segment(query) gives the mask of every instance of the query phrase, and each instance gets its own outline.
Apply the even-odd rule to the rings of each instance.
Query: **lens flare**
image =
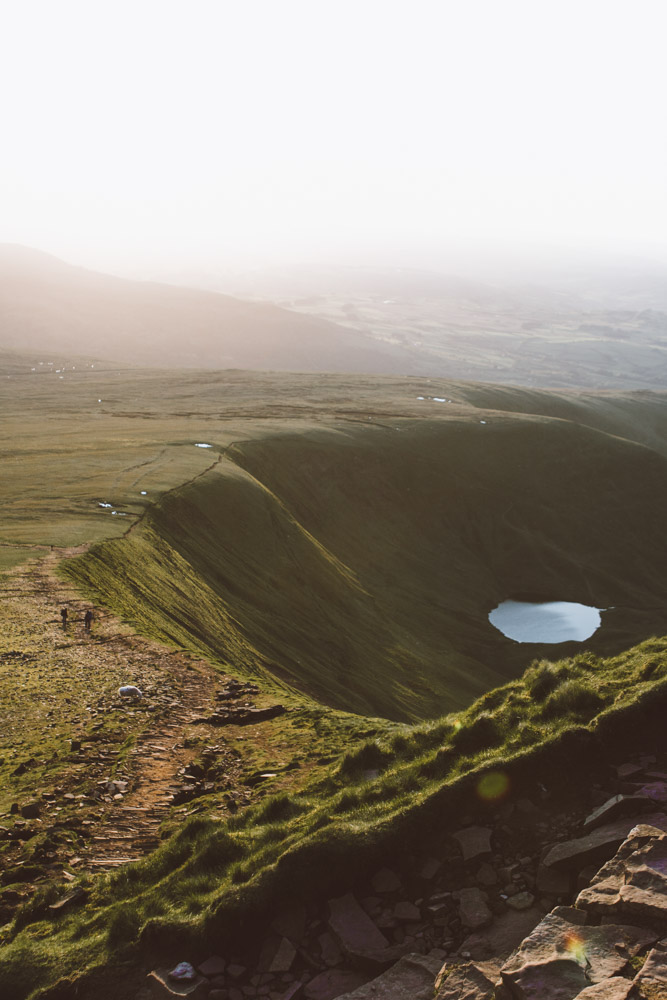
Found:
[[[585,968],[589,964],[586,952],[586,946],[584,941],[577,933],[570,933],[565,936],[564,941],[564,950],[569,954],[572,959]]]
[[[507,793],[510,786],[508,775],[498,770],[484,775],[478,782],[476,790],[479,797],[485,801],[492,802],[502,799]]]

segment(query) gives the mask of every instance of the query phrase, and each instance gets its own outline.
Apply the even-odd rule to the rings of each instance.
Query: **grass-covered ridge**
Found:
[[[610,660],[584,654],[553,663],[537,662],[521,678],[486,694],[465,712],[415,726],[391,727],[384,736],[356,745],[294,795],[275,795],[223,822],[203,814],[187,822],[143,862],[87,884],[90,898],[83,909],[57,919],[46,915],[55,890],[28,903],[5,934],[0,957],[0,978],[18,1000],[61,977],[128,955],[143,947],[167,948],[173,940],[196,949],[223,936],[230,945],[251,926],[257,928],[281,901],[302,899],[350,884],[364,865],[421,842],[428,830],[455,828],[458,810],[486,809],[478,793],[508,786],[517,790],[527,781],[547,782],[570,765],[576,752],[578,766],[585,767],[605,743],[631,742],[635,733],[645,740],[659,731],[667,702],[667,639],[652,639]]]
[[[645,446],[560,419],[498,415],[483,427],[468,420],[404,422],[399,426],[295,431],[255,436],[221,451],[217,465],[191,482],[164,495],[125,538],[103,543],[66,567],[68,573],[138,628],[164,641],[191,648],[235,670],[285,683],[338,709],[412,722],[466,706],[476,697],[518,675],[533,657],[551,653],[548,646],[514,644],[488,623],[488,612],[505,598],[577,601],[606,609],[601,630],[587,644],[596,652],[611,654],[649,635],[667,632],[667,541],[662,530],[663,499],[667,494],[667,459]]]

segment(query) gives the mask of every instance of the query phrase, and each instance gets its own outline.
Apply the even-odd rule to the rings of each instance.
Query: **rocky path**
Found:
[[[91,629],[85,627],[84,614],[91,605],[55,573],[59,560],[80,553],[82,549],[53,550],[1,578],[0,623],[0,845],[3,874],[0,884],[0,915],[5,917],[34,890],[34,885],[84,869],[97,870],[114,867],[143,856],[158,845],[160,826],[176,807],[185,815],[201,794],[224,787],[239,805],[250,792],[240,782],[242,767],[239,756],[215,726],[202,721],[215,710],[217,693],[235,682],[205,662],[139,638],[103,609],[95,608]],[[118,688],[125,683],[138,686],[145,697],[135,702],[118,697]],[[25,887],[3,893],[1,886],[19,882]],[[60,609],[67,608],[67,625],[62,624]]]

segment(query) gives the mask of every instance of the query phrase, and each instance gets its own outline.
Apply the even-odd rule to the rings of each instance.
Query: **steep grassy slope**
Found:
[[[667,696],[667,652],[665,639],[645,643],[616,658],[602,661],[588,654],[550,664],[538,663],[520,679],[486,695],[462,714],[388,734],[344,754],[295,795],[276,795],[224,822],[204,813],[184,824],[149,859],[93,882],[82,880],[89,894],[84,908],[58,916],[47,908],[59,891],[53,886],[26,905],[0,937],[0,980],[16,1000],[41,996],[40,989],[63,977],[60,996],[72,995],[65,984],[89,969],[159,952],[170,962],[176,954],[238,948],[251,952],[278,908],[345,890],[363,873],[398,855],[439,843],[459,825],[461,812],[473,812],[477,822],[486,822],[505,793],[516,798],[540,785],[552,790],[569,783],[573,758],[589,777],[613,747],[617,753],[648,745],[662,733]]]
[[[666,539],[662,530],[667,484],[667,459],[644,446],[561,419],[495,413],[485,424],[460,417],[441,422],[415,421],[393,426],[257,435],[226,450],[213,470],[163,497],[126,538],[102,544],[71,565],[69,571],[141,629],[215,657],[231,669],[271,675],[335,707],[400,720],[426,718],[467,705],[479,695],[517,675],[534,656],[551,653],[552,647],[508,641],[488,623],[488,611],[505,598],[577,601],[605,609],[602,630],[587,644],[596,651],[615,652],[642,637],[667,631]]]

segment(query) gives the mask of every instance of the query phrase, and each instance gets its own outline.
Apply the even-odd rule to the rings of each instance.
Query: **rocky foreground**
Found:
[[[545,788],[543,800],[520,798],[502,803],[488,826],[478,825],[474,812],[444,840],[446,852],[411,857],[372,873],[367,884],[310,908],[292,907],[277,916],[264,940],[256,943],[255,960],[223,953],[201,957],[175,954],[174,959],[194,961],[196,979],[177,983],[168,976],[174,965],[149,972],[148,984],[129,995],[137,999],[183,997],[234,1000],[265,996],[268,1000],[432,1000],[667,1000],[667,776],[663,760],[647,754],[614,766],[606,782],[594,784],[588,806],[565,814]]]

